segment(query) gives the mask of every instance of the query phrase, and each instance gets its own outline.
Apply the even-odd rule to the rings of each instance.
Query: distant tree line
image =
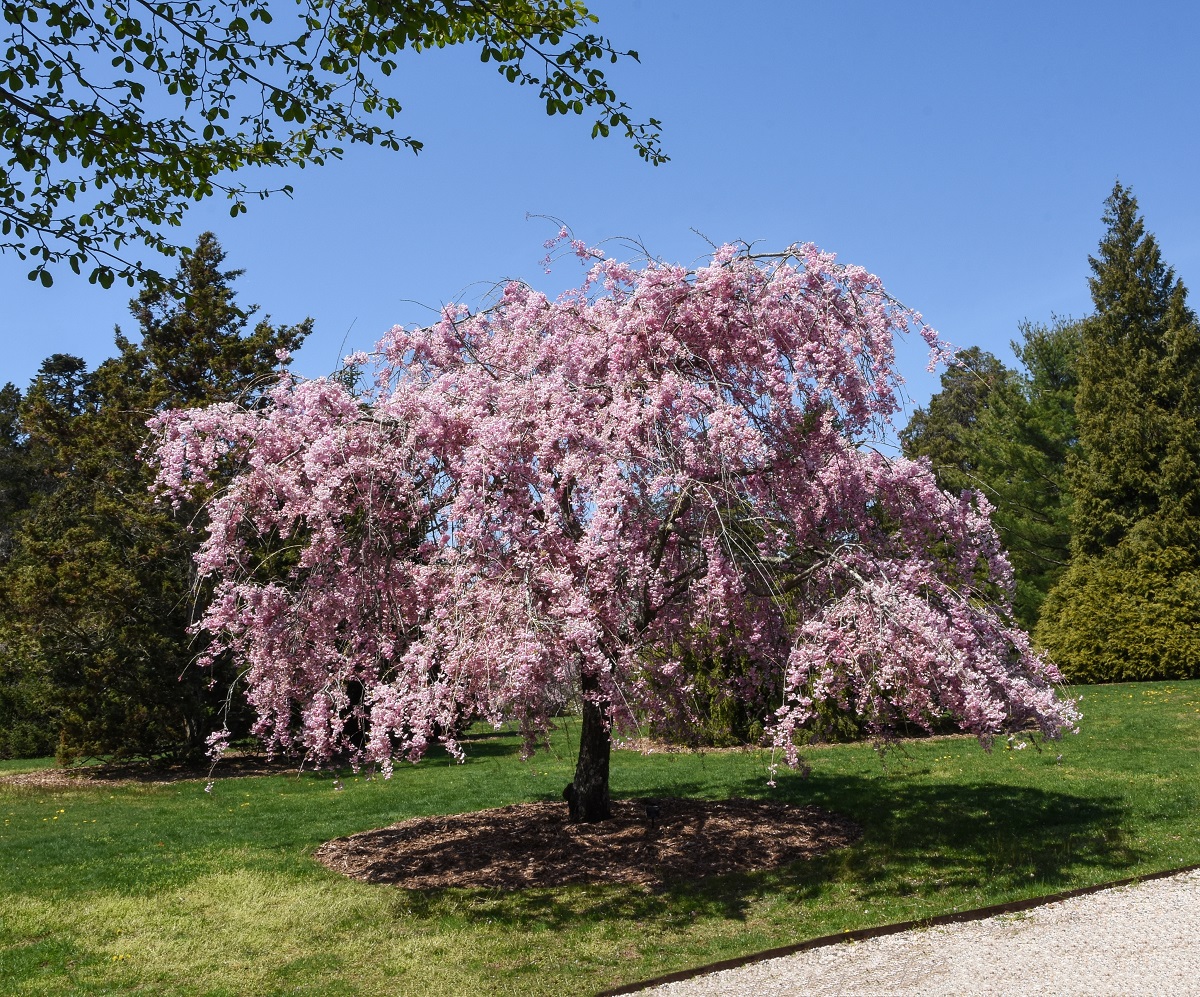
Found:
[[[198,650],[189,629],[196,604],[203,599],[192,558],[197,542],[186,528],[194,509],[170,510],[155,503],[147,488],[152,478],[138,455],[149,435],[144,422],[158,410],[230,400],[252,401],[281,366],[278,352],[298,349],[312,325],[274,326],[266,318],[251,324],[255,309],[238,308],[232,284],[242,271],[223,269],[225,255],[214,236],[205,233],[182,264],[172,286],[145,291],[130,303],[139,333],[133,340],[116,331],[117,355],[90,371],[80,358],[60,353],[47,358],[24,393],[9,383],[0,390],[0,757],[57,753],[63,762],[87,756],[194,759],[201,757],[235,675],[227,661],[213,674],[192,665]]]
[[[219,658],[213,670],[194,665],[204,648],[190,628],[208,594],[192,560],[199,541],[187,528],[197,508],[168,509],[154,501],[140,453],[148,438],[146,419],[165,409],[231,401],[252,407],[311,330],[311,322],[279,327],[238,306],[232,285],[242,271],[224,269],[225,254],[212,234],[203,235],[171,284],[144,291],[130,303],[138,335],[115,334],[116,355],[92,370],[77,356],[53,354],[24,391],[9,383],[0,389],[0,756],[57,754],[64,762],[90,756],[196,761],[215,729],[247,730],[250,717],[238,696],[236,663]],[[977,347],[962,351],[926,408],[918,409],[900,436],[906,455],[930,459],[942,487],[954,493],[970,488],[986,494],[1015,571],[1014,613],[1071,680],[1084,682],[1200,676],[1200,329],[1181,282],[1164,262],[1129,189],[1118,184],[1106,204],[1107,231],[1091,264],[1094,313],[1082,319],[1023,324],[1014,346],[1017,370]],[[748,736],[746,716],[726,716],[719,695],[702,712],[714,721],[704,739]],[[695,668],[695,695],[708,693],[705,668]]]
[[[968,488],[983,492],[995,507],[994,520],[1009,551],[1016,576],[1015,613],[1072,681],[1093,682],[1200,677],[1200,330],[1182,282],[1164,262],[1154,236],[1147,231],[1130,188],[1117,184],[1106,202],[1106,232],[1090,265],[1094,313],[1082,319],[1023,325],[1013,349],[1021,368],[1013,370],[979,347],[961,352],[927,407],[916,411],[900,438],[905,454],[931,460],[943,488],[956,492]]]

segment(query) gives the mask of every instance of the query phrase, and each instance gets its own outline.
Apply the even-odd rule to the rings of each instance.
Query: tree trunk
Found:
[[[582,687],[584,693],[583,714],[579,751],[574,779],[565,789],[563,795],[567,801],[571,821],[588,823],[602,821],[611,817],[609,790],[609,767],[611,747],[610,732],[606,724],[605,703],[588,697],[599,690],[599,681],[595,677],[583,676]]]

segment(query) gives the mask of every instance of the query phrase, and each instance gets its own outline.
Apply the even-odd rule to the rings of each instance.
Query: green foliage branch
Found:
[[[1105,204],[1107,232],[1090,264],[1094,275],[1089,281],[1096,312],[1084,324],[1080,359],[1078,404],[1080,455],[1071,468],[1076,496],[1074,547],[1078,554],[1096,557],[1117,546],[1135,524],[1158,515],[1177,523],[1200,518],[1200,325],[1187,303],[1187,288],[1163,260],[1156,238],[1146,230],[1131,189],[1118,184]]]
[[[1200,677],[1200,558],[1196,557],[1199,537],[1174,529],[1156,518],[1137,523],[1116,547],[1100,556],[1082,555],[1075,558],[1047,599],[1037,635],[1070,680],[1087,684]]]
[[[169,257],[185,251],[169,235],[192,203],[223,194],[233,217],[245,212],[251,198],[291,192],[291,187],[252,186],[237,178],[247,168],[322,165],[356,143],[419,151],[423,143],[393,129],[402,104],[386,85],[402,53],[470,44],[511,83],[535,87],[549,115],[593,114],[592,137],[622,131],[644,160],[663,163],[659,121],[636,122],[608,82],[602,66],[638,53],[620,51],[590,28],[599,20],[578,0],[296,0],[295,6],[256,0],[1,0],[6,35],[0,41],[0,146],[8,156],[0,162],[0,249],[35,263],[29,277],[52,285],[52,266],[61,263],[101,284],[161,279],[156,270],[126,256],[129,247],[140,244]]]
[[[1022,367],[1014,371],[977,346],[961,351],[941,379],[941,390],[932,397],[927,408],[918,408],[899,437],[906,456],[929,458],[942,488],[955,494],[967,489],[982,493],[994,507],[993,520],[1010,557],[1015,575],[1014,613],[1026,630],[1035,628],[1046,595],[1069,561],[1072,496],[1065,466],[1076,445],[1075,402],[1080,323],[1057,318],[1050,326],[1026,322],[1019,327],[1023,338],[1010,344]]]

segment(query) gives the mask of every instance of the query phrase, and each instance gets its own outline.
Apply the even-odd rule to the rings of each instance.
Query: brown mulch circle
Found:
[[[56,768],[47,768],[22,773],[0,775],[0,784],[30,787],[49,790],[72,789],[91,786],[113,787],[126,784],[128,780],[108,778],[82,774],[79,770]]]
[[[231,753],[222,757],[217,766],[154,765],[143,762],[115,763],[61,767],[57,766],[13,774],[0,774],[0,784],[14,785],[56,790],[94,786],[114,787],[137,783],[149,785],[163,785],[180,781],[297,773],[297,762],[291,760],[246,753]]]
[[[570,824],[565,803],[552,802],[525,803],[467,814],[423,817],[329,841],[316,850],[315,858],[332,870],[363,881],[417,889],[455,887],[514,889],[584,883],[630,883],[659,886],[671,881],[776,868],[857,841],[862,829],[848,819],[814,807],[740,799],[712,801],[665,798],[651,801],[633,800],[613,801],[611,819],[593,824]],[[647,801],[658,807],[657,815],[647,808]]]

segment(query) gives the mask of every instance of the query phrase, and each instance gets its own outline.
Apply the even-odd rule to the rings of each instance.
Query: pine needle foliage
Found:
[[[1077,403],[1079,447],[1069,469],[1074,496],[1071,565],[1048,600],[1036,634],[1069,679],[1092,682],[1200,675],[1200,327],[1186,300],[1186,288],[1164,261],[1154,236],[1147,232],[1132,191],[1118,183],[1106,203],[1107,232],[1092,263],[1091,293],[1097,312],[1083,323]]]
[[[1026,322],[1021,325],[1022,340],[1011,345],[1023,369],[1011,370],[991,354],[975,346],[959,353],[954,364],[942,375],[940,391],[933,396],[927,409],[918,409],[900,436],[905,455],[930,459],[940,486],[955,495],[967,489],[984,494],[994,508],[993,521],[1008,552],[1015,573],[1014,615],[1030,631],[1036,625],[1044,598],[1065,567],[1069,558],[1071,494],[1064,470],[1076,436],[1074,404],[1077,381],[1075,367],[1080,335],[1080,323],[1058,318],[1049,326]]]

